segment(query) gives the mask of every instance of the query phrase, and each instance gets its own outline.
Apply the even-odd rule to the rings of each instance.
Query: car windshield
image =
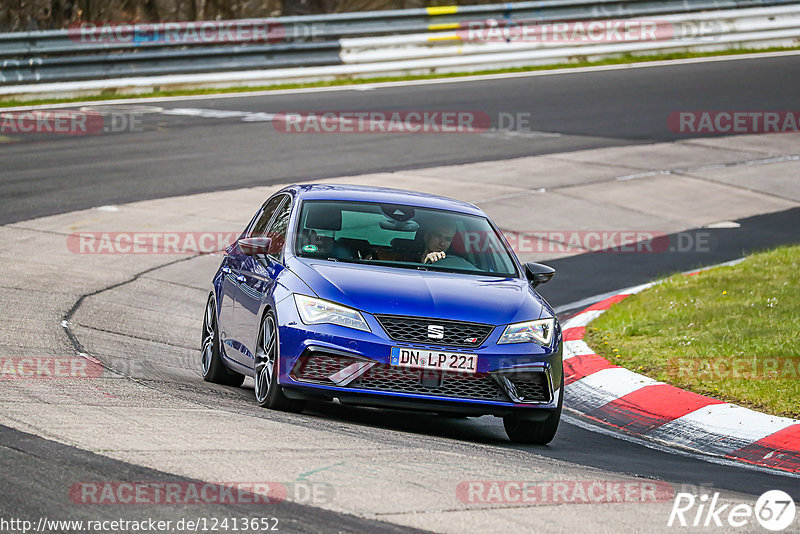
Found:
[[[344,201],[305,201],[302,206],[294,254],[299,256],[346,262],[386,265],[398,267],[508,277],[517,277],[517,268],[503,241],[485,217],[453,212],[393,204]]]

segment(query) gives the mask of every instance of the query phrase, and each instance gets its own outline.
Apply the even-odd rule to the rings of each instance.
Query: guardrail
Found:
[[[587,26],[568,25],[562,32],[569,32],[567,40],[542,38],[542,30],[533,26],[526,40],[525,27],[514,27],[504,32],[493,27],[468,28],[457,31],[341,40],[343,63],[367,63],[435,58],[452,58],[455,63],[466,64],[495,65],[500,61],[503,67],[534,63],[529,60],[542,59],[551,60],[606,55],[610,53],[657,53],[690,48],[711,50],[733,44],[741,45],[762,43],[790,45],[800,41],[800,4],[788,6],[662,16],[655,20],[637,21],[652,24],[654,39],[641,38],[623,39],[617,42],[596,42],[589,33]],[[485,58],[489,54],[502,54],[504,57]],[[500,39],[501,35],[510,35],[510,40]]]
[[[621,54],[643,54],[674,50],[708,50],[745,46],[794,45],[800,42],[800,4],[782,1],[730,0],[548,0],[500,4],[335,14],[293,17],[188,23],[89,25],[65,30],[0,34],[0,95],[26,93],[32,84],[49,86],[56,82],[80,82],[86,89],[158,86],[211,86],[265,84],[276,81],[321,79],[395,73],[463,71],[556,62]],[[590,39],[539,39],[545,25],[562,23],[572,30],[581,22],[635,18],[671,28],[671,34],[651,39],[625,39],[618,42],[600,42]],[[494,30],[507,38],[486,38]],[[586,24],[578,36],[588,37]],[[67,88],[80,91],[81,86],[73,84]]]
[[[206,27],[215,28],[234,25],[242,27],[268,27],[280,30],[290,40],[302,40],[310,38],[334,38],[420,32],[443,29],[452,29],[452,25],[468,20],[482,19],[519,20],[582,20],[610,18],[624,18],[710,10],[735,9],[790,4],[792,0],[666,0],[662,1],[640,0],[544,0],[497,4],[435,7],[414,9],[328,14],[261,19],[244,19],[228,21],[209,21],[201,23]],[[138,33],[141,40],[127,47],[106,45],[92,46],[92,37],[102,37],[104,30],[113,26],[100,23],[91,31],[92,23],[85,26],[78,25],[71,29],[0,34],[0,57],[23,54],[44,54],[115,49],[181,46],[186,43],[152,40],[153,33],[160,31],[163,36],[165,28],[198,23],[141,23],[137,33],[133,24],[129,25],[120,37]],[[233,40],[241,45],[247,40]]]

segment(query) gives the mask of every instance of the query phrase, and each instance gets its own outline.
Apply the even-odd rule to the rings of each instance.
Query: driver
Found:
[[[449,248],[457,230],[455,222],[450,220],[442,219],[427,227],[423,232],[423,239],[424,247],[419,260],[424,264],[438,262],[446,257],[446,252]]]

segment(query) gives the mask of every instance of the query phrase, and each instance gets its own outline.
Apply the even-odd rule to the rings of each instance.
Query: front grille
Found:
[[[391,339],[404,342],[419,343],[466,347],[479,347],[491,333],[494,327],[490,325],[474,323],[451,321],[445,321],[437,319],[386,315],[375,315],[378,320]],[[429,335],[429,326],[439,327],[438,332],[443,331],[443,338],[437,339]]]
[[[530,373],[510,374],[506,375],[515,386],[518,397],[525,402],[549,402],[551,397],[548,378],[545,372],[534,372]]]
[[[457,373],[434,371],[425,371],[398,367],[385,364],[376,364],[349,385],[352,387],[362,389],[447,397],[508,402],[510,400],[495,381],[487,374],[482,373],[471,375]]]

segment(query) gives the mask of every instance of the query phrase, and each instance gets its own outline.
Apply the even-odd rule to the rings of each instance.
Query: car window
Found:
[[[265,204],[248,233],[248,237],[258,237],[265,236],[267,227],[274,213],[281,203],[287,198],[286,195],[277,195],[271,199]]]
[[[272,238],[269,254],[274,257],[279,258],[285,242],[290,216],[292,204],[288,196],[284,196],[284,201],[276,211],[276,214],[266,234],[267,236]]]
[[[390,204],[344,201],[314,201],[303,202],[299,221],[296,254],[301,256],[362,263],[385,264],[400,267],[507,276],[517,276],[517,270],[512,257],[501,239],[485,217],[455,212]],[[433,262],[424,260],[429,253],[437,250],[445,251],[446,257]]]

